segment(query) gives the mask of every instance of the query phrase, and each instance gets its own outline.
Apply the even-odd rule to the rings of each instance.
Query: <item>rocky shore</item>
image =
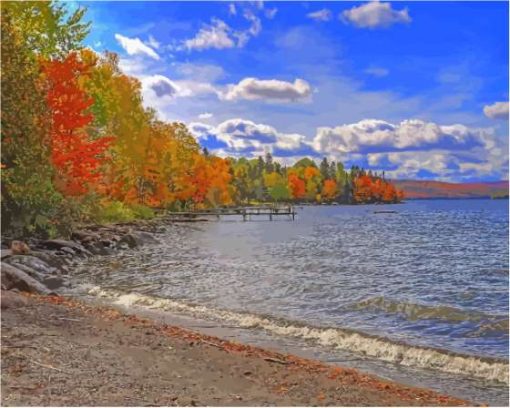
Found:
[[[99,255],[109,255],[120,249],[134,248],[141,245],[157,243],[157,239],[154,235],[162,230],[161,220],[156,219],[148,221],[140,221],[107,226],[101,225],[93,225],[77,230],[71,234],[70,239],[58,239],[42,240],[33,238],[24,242],[6,238],[2,239],[1,258],[1,290],[15,290],[44,295],[58,295],[61,289],[69,285],[68,278],[71,266],[76,259]]]

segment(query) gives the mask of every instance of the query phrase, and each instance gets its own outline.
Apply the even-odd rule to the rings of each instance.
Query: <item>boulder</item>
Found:
[[[21,270],[9,264],[2,262],[1,265],[1,277],[2,287],[8,290],[13,289],[18,289],[21,291],[46,295],[50,295],[51,291],[47,287]]]
[[[154,244],[160,242],[149,233],[141,231],[137,231],[126,234],[121,238],[120,243],[122,244],[126,244],[131,248],[148,244]]]
[[[43,274],[49,274],[55,269],[49,265],[44,261],[35,256],[29,255],[13,255],[3,260],[11,265],[18,264],[25,265],[31,269]]]
[[[44,262],[48,265],[61,270],[66,268],[65,267],[64,263],[60,257],[49,251],[32,251],[30,255],[34,257],[38,258]]]
[[[76,255],[76,252],[72,249],[69,247],[63,247],[59,250],[61,251],[72,256]]]
[[[62,250],[62,248],[66,247],[70,248],[80,255],[89,256],[93,255],[85,247],[78,243],[74,241],[61,240],[59,239],[52,240],[47,240],[42,242],[41,245],[46,248],[56,250]]]
[[[76,240],[74,241],[79,241],[83,244],[95,241],[97,241],[101,237],[96,233],[88,231],[76,231],[71,234],[71,239]]]
[[[33,278],[40,282],[45,278],[44,274],[37,271],[26,265],[13,262],[14,263],[8,262],[9,264],[22,271],[26,273]]]
[[[57,289],[63,286],[64,286],[65,282],[61,277],[51,276],[52,277],[47,277],[43,279],[42,283],[49,289],[52,290]]]
[[[12,255],[13,254],[11,250],[9,249],[1,249],[1,259],[3,259]]]

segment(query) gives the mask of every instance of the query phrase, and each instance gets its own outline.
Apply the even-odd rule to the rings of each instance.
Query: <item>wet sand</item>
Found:
[[[221,339],[178,327],[166,325],[104,307],[98,307],[59,297],[28,296],[2,292],[2,406],[34,405],[69,406],[87,405],[104,406],[183,406],[265,406],[270,405],[289,406],[318,405],[349,406],[448,406],[471,405],[467,402],[438,394],[428,390],[409,387],[379,379],[352,369],[344,369],[290,355],[286,355]]]

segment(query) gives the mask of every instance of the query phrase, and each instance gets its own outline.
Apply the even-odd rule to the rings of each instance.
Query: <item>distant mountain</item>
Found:
[[[508,196],[509,186],[509,181],[505,180],[493,182],[463,183],[452,183],[436,181],[406,180],[392,180],[396,187],[404,191],[405,197],[410,199],[443,198],[466,198],[489,197],[501,198],[503,196]]]

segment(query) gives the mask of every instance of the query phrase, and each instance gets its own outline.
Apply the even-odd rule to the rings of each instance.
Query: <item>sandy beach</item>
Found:
[[[465,401],[441,395],[431,391],[399,385],[350,369],[343,369],[312,361],[227,341],[177,327],[158,324],[146,319],[125,315],[116,310],[88,305],[76,301],[54,296],[45,297],[2,292],[2,406],[36,405],[57,406],[97,405],[122,406],[202,406],[206,405],[227,406],[307,405],[322,406],[448,406],[470,405]]]

